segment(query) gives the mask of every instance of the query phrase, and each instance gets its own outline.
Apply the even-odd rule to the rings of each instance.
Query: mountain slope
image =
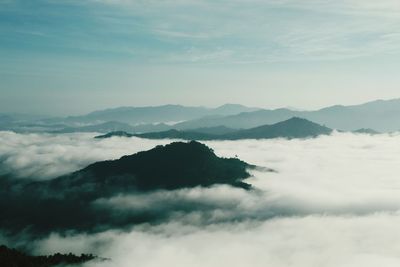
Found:
[[[52,231],[102,231],[116,227],[122,228],[136,224],[157,222],[167,218],[177,212],[187,212],[187,206],[191,212],[197,208],[207,208],[211,204],[175,203],[163,210],[151,206],[151,202],[144,210],[139,207],[136,211],[127,210],[122,216],[120,211],[113,206],[107,206],[108,199],[121,196],[142,196],[148,193],[163,193],[168,194],[168,190],[184,189],[198,187],[207,187],[218,184],[229,185],[246,189],[251,187],[243,181],[250,176],[247,169],[254,167],[236,158],[220,158],[206,145],[194,141],[189,143],[177,142],[162,146],[158,146],[150,150],[141,152],[114,160],[98,162],[76,172],[48,181],[28,181],[4,177],[0,177],[0,228],[8,230],[12,233],[19,233],[29,225],[28,231],[36,234],[47,235]]]
[[[335,106],[326,108],[313,112],[309,112],[305,118],[307,118],[319,123],[323,123],[332,128],[343,130],[352,131],[363,128],[370,128],[382,132],[396,131],[400,130],[400,110],[400,99],[393,99],[391,100],[379,100],[366,103],[361,105],[345,106]]]
[[[150,139],[173,139],[192,140],[216,140],[221,138],[225,135],[218,135],[208,134],[191,131],[181,131],[173,129],[171,130],[160,132],[153,132],[141,134],[135,134],[134,136],[141,138]]]
[[[304,119],[295,117],[288,120],[271,125],[266,125],[253,128],[236,132],[231,134],[225,135],[225,139],[231,139],[235,140],[240,139],[259,139],[282,138],[304,138],[315,137],[321,135],[325,135],[329,134],[333,131],[326,127]]]
[[[107,185],[106,191],[113,187],[120,187],[119,191],[128,188],[135,190],[176,189],[180,188],[200,186],[208,186],[219,183],[224,184],[243,185],[240,181],[250,176],[245,169],[251,166],[244,162],[234,158],[228,159],[217,157],[211,149],[200,143],[193,141],[188,143],[177,142],[164,146],[158,146],[148,151],[141,152],[129,156],[125,156],[117,160],[98,162],[93,164],[82,170],[66,176],[50,181],[51,187],[68,188],[80,191],[80,188],[86,184],[92,184],[99,187],[100,191],[103,186]]]
[[[196,129],[194,128],[210,127],[223,126],[236,129],[240,129],[251,128],[267,124],[273,124],[297,116],[298,112],[287,109],[279,109],[275,110],[260,110],[252,112],[243,112],[239,114],[234,115],[213,117],[212,116],[200,118],[200,119],[191,120],[175,124],[174,128],[179,130]]]
[[[266,125],[244,130],[239,130],[229,133],[220,135],[200,133],[193,131],[195,130],[186,131],[172,130],[161,132],[139,134],[133,135],[141,138],[154,139],[172,139],[195,140],[228,140],[251,139],[289,138],[303,138],[316,137],[316,136],[329,134],[333,131],[328,128],[304,119],[294,117],[288,120],[270,125]]]
[[[181,130],[203,127],[207,127],[224,126],[232,128],[252,128],[262,125],[275,123],[295,117],[300,117],[325,125],[330,128],[347,131],[352,131],[363,128],[371,128],[381,132],[400,131],[400,103],[400,99],[394,99],[392,100],[379,100],[359,105],[347,106],[338,105],[329,107],[314,111],[296,111],[288,109],[265,110],[261,110],[250,112],[246,112],[234,115],[214,117],[206,117],[187,121],[174,125],[174,128]]]
[[[92,112],[88,114],[80,116],[73,116],[65,118],[54,118],[46,120],[47,123],[67,123],[72,125],[75,124],[96,124],[109,121],[114,121],[126,123],[134,125],[141,124],[168,122],[176,122],[203,117],[203,116],[216,115],[225,116],[247,111],[254,111],[258,108],[251,108],[235,104],[227,104],[216,108],[194,107],[190,107],[178,105],[149,106],[147,107],[122,107],[97,111]]]
[[[201,107],[188,107],[176,105],[170,105],[151,107],[125,107],[92,112],[86,115],[63,118],[54,118],[31,122],[24,121],[16,121],[8,116],[0,116],[0,130],[11,130],[27,132],[32,131],[50,131],[69,132],[90,131],[105,132],[121,130],[136,133],[142,133],[168,130],[173,129],[186,131],[191,129],[221,127],[221,126],[234,129],[246,129],[273,124],[295,117],[300,117],[331,128],[346,131],[353,131],[364,128],[369,128],[381,132],[400,131],[400,98],[390,100],[378,100],[359,105],[346,106],[337,105],[313,111],[301,111],[284,108],[272,110],[252,108],[233,104],[229,104],[213,109]],[[125,123],[111,129],[102,123],[116,122]]]
[[[75,127],[68,127],[61,129],[53,131],[51,132],[54,133],[65,133],[84,132],[99,132],[101,133],[115,131],[125,131],[130,132],[134,131],[134,127],[133,127],[128,124],[115,121],[109,121],[111,122],[106,122],[98,124],[85,126]]]

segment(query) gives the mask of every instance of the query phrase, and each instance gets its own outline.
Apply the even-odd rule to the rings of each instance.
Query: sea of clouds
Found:
[[[301,140],[274,139],[270,140],[212,141],[203,142],[212,148],[218,156],[237,157],[249,163],[272,169],[276,171],[251,170],[253,177],[248,180],[256,189],[251,191],[224,186],[166,191],[158,191],[146,194],[122,195],[96,200],[94,204],[114,210],[116,214],[142,211],[161,212],[167,209],[175,210],[166,222],[155,225],[138,225],[129,230],[111,229],[95,234],[67,234],[53,233],[32,243],[34,253],[72,252],[77,253],[94,253],[111,260],[86,264],[87,267],[130,266],[158,267],[163,266],[216,266],[265,266],[278,267],[297,266],[301,267],[320,266],[400,266],[400,151],[400,134],[369,135],[345,133],[335,133],[330,136]],[[136,138],[115,137],[108,139],[93,139],[94,134],[19,134],[8,132],[0,132],[0,172],[16,174],[17,178],[48,179],[82,168],[95,161],[115,158],[171,142],[167,140],[148,140]]]

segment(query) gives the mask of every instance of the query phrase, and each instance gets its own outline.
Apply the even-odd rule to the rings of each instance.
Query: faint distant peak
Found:
[[[284,110],[299,111],[299,112],[303,111],[307,111],[307,109],[304,109],[292,106],[286,106],[282,108],[278,108],[279,111],[279,109]]]
[[[217,109],[226,108],[247,108],[246,106],[239,104],[231,103],[227,103],[222,105],[216,108],[219,108]]]

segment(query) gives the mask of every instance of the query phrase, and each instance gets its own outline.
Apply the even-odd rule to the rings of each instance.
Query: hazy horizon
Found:
[[[332,103],[331,105],[323,106],[315,108],[306,108],[295,106],[253,106],[240,103],[225,103],[214,105],[189,105],[178,103],[166,103],[143,105],[120,105],[100,107],[96,109],[90,110],[83,112],[61,113],[55,113],[51,112],[43,113],[28,112],[10,111],[4,111],[0,109],[0,114],[16,114],[38,116],[52,117],[75,116],[86,115],[92,112],[105,110],[109,110],[121,108],[126,108],[133,107],[131,108],[151,107],[155,107],[172,105],[172,106],[195,107],[199,107],[212,109],[227,105],[239,105],[251,108],[257,108],[269,110],[282,109],[288,109],[296,111],[316,111],[325,108],[336,106],[355,106],[373,102],[378,101],[387,101],[396,100],[400,99],[400,97],[396,98],[390,98],[384,99],[380,98],[368,100],[365,102],[350,103],[346,104],[338,103]]]

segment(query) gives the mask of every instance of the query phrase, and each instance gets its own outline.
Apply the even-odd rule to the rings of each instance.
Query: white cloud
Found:
[[[298,139],[290,140],[279,139],[265,140],[217,141],[206,142],[219,156],[232,157],[236,156],[250,163],[274,169],[276,173],[252,171],[253,177],[249,181],[264,192],[264,201],[253,204],[258,208],[263,205],[283,208],[295,205],[301,208],[309,207],[306,212],[322,211],[343,212],[359,209],[360,212],[387,210],[396,210],[400,201],[400,181],[397,176],[400,171],[397,152],[400,148],[400,135],[395,134],[391,135],[385,134],[375,136],[344,133],[335,133],[335,135],[303,140]],[[48,179],[77,170],[97,161],[118,158],[124,155],[131,154],[170,142],[166,140],[150,140],[135,138],[126,138],[94,139],[95,134],[19,134],[8,132],[0,132],[0,156],[3,172],[7,170],[20,176],[29,176],[39,179]],[[163,201],[177,197],[195,202],[201,199],[210,199],[221,202],[211,196],[229,196],[227,201],[237,203],[246,198],[241,191],[231,191],[222,187],[208,190],[180,191],[178,195],[158,193],[148,200],[145,196],[136,196],[137,200],[148,201]],[[276,202],[272,206],[271,201]]]
[[[12,173],[22,177],[27,177],[38,179],[49,179],[61,175],[83,168],[92,163],[103,160],[112,159],[116,159],[124,155],[133,154],[139,151],[147,150],[158,144],[164,144],[168,141],[158,141],[142,140],[135,138],[114,138],[103,140],[94,139],[95,133],[83,134],[64,134],[60,135],[54,134],[18,134],[11,132],[0,132],[0,173]]]
[[[142,26],[146,27],[150,34],[170,45],[179,44],[179,48],[157,55],[157,59],[172,62],[235,63],[243,63],[316,60],[337,60],[394,53],[398,53],[398,38],[387,38],[384,36],[398,34],[400,22],[399,16],[400,8],[398,1],[390,0],[374,1],[366,0],[309,0],[305,1],[293,0],[275,0],[263,1],[257,0],[245,1],[241,0],[233,1],[131,1],[127,0],[119,1],[106,0],[96,2],[123,8],[125,12],[145,18]],[[193,61],[193,55],[187,53],[187,49],[195,49],[197,52]],[[229,52],[221,57],[220,50]]]
[[[171,191],[160,191],[147,194],[122,195],[109,199],[98,200],[95,204],[111,206],[116,212],[140,211],[177,208],[169,222],[156,225],[139,225],[128,231],[108,231],[96,234],[73,234],[65,236],[54,233],[47,238],[36,241],[33,245],[36,253],[68,252],[83,253],[95,253],[112,261],[92,263],[86,266],[178,266],[228,266],[232,267],[241,266],[305,267],[314,266],[334,267],[365,266],[399,266],[400,260],[400,236],[398,229],[400,221],[400,191],[399,168],[400,134],[386,134],[374,136],[358,134],[336,133],[331,136],[302,140],[287,140],[281,139],[265,140],[221,141],[206,142],[218,155],[227,157],[236,156],[251,163],[275,169],[276,173],[253,171],[254,177],[248,180],[258,189],[254,192],[222,186]],[[6,161],[11,167],[28,150],[30,159],[36,159],[34,165],[46,174],[47,158],[73,158],[74,166],[105,157],[118,157],[124,153],[147,149],[161,142],[129,138],[117,138],[95,141],[90,134],[60,135],[24,135],[1,132],[0,158],[12,155],[13,161]],[[182,212],[179,207],[188,203],[200,208]],[[64,160],[54,161],[54,165],[62,165]],[[22,164],[26,170],[32,168]]]
[[[385,213],[359,217],[315,216],[288,218],[282,218],[266,221],[258,225],[247,223],[220,225],[198,228],[173,223],[150,229],[140,229],[125,233],[111,231],[96,235],[65,238],[58,235],[52,235],[49,239],[36,243],[42,252],[67,251],[74,251],[78,253],[86,251],[88,247],[97,248],[93,251],[113,259],[102,263],[89,264],[85,266],[111,266],[126,267],[134,265],[144,267],[175,266],[180,267],[195,266],[210,267],[219,267],[224,266],[237,267],[250,266],[254,267],[263,266],[286,267],[290,266],[303,267],[315,266],[334,267],[356,266],[373,267],[380,265],[387,267],[396,266],[400,263],[399,253],[400,253],[398,224],[400,223],[400,216],[396,214]]]

